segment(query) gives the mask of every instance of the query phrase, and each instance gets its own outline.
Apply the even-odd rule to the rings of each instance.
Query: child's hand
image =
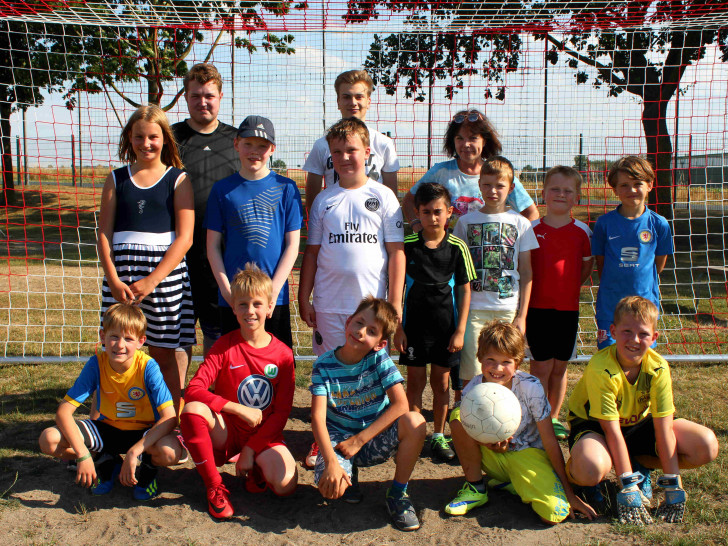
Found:
[[[318,482],[318,488],[324,498],[331,499],[337,499],[341,497],[347,488],[352,485],[351,479],[338,463],[338,461],[333,461],[331,464],[327,465]]]
[[[640,526],[653,523],[652,519],[645,505],[645,501],[638,486],[644,477],[640,474],[635,472],[619,478],[622,489],[617,494],[617,505],[619,522],[625,524],[629,523]]]
[[[134,297],[134,303],[138,304],[142,302],[144,298],[148,296],[156,287],[156,284],[149,277],[145,277],[130,285],[130,289]]]
[[[687,494],[682,487],[681,479],[678,474],[677,476],[661,476],[657,481],[657,485],[664,488],[665,498],[655,512],[655,517],[663,520],[669,523],[679,523],[683,521]]]
[[[525,337],[526,331],[526,319],[523,315],[519,315],[514,318],[514,319],[512,323]]]
[[[507,439],[500,442],[487,444],[480,444],[497,453],[505,453],[508,449],[510,443],[513,437]]]
[[[94,462],[92,458],[87,459],[77,463],[77,467],[76,482],[83,487],[90,487],[95,483],[97,476]]]
[[[339,451],[343,455],[346,460],[351,459],[361,448],[364,444],[358,436],[359,435],[354,435],[339,443],[335,446],[335,450]]]
[[[301,318],[308,326],[312,328],[316,328],[316,315],[315,310],[313,306],[310,302],[299,302],[299,310]]]
[[[136,468],[139,462],[138,456],[142,454],[132,447],[125,455],[119,476],[119,479],[122,484],[129,487],[138,484],[135,475]]]
[[[252,470],[254,464],[255,454],[252,448],[246,445],[241,451],[238,460],[235,465],[236,471],[236,476],[245,476],[248,471]]]
[[[575,516],[574,512],[576,511],[584,515],[590,520],[592,520],[597,517],[597,513],[591,506],[575,495],[572,490],[571,494],[567,494],[567,499],[571,507],[569,517],[573,519]]]
[[[464,343],[464,332],[460,332],[456,330],[452,336],[448,347],[448,351],[452,353],[458,352],[458,351],[462,350]]]
[[[401,353],[405,352],[407,348],[407,339],[403,329],[401,323],[399,323],[393,338],[393,344],[395,349]]]
[[[123,282],[117,279],[116,281],[108,283],[112,295],[117,302],[124,303],[133,303],[135,297],[129,286]]]
[[[257,427],[262,421],[262,411],[258,409],[245,406],[241,404],[235,404],[235,414],[243,420],[247,424],[252,427]]]

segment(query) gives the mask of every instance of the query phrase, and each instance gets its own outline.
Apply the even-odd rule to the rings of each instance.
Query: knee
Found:
[[[285,478],[281,482],[270,484],[271,488],[276,495],[280,497],[290,496],[294,493],[297,487],[298,476],[297,469],[294,467],[293,471],[289,473],[287,471]]]
[[[398,425],[400,428],[403,438],[409,436],[420,437],[424,438],[426,434],[426,425],[424,417],[420,413],[411,411],[404,414],[400,419]]]
[[[176,464],[181,455],[181,448],[179,454],[174,447],[169,445],[159,445],[158,443],[146,449],[152,458],[152,463],[156,466],[167,467]]]
[[[60,433],[56,427],[49,427],[42,432],[39,438],[39,446],[42,453],[54,456],[60,440]]]
[[[707,428],[700,442],[695,442],[691,447],[690,451],[695,465],[698,466],[706,464],[711,462],[717,458],[719,450],[719,444],[715,433]]]
[[[581,457],[572,455],[568,462],[568,476],[576,485],[585,486],[594,486],[599,484],[605,477],[611,467],[611,459],[608,464],[603,461],[589,458],[581,456]]]
[[[201,402],[194,401],[185,403],[182,411],[182,415],[188,414],[191,415],[204,415],[205,410],[209,410],[208,406]]]

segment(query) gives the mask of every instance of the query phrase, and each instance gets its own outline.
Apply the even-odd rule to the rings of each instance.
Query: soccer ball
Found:
[[[495,443],[506,440],[515,434],[520,424],[522,415],[519,401],[510,389],[496,383],[480,383],[469,390],[462,399],[460,407],[460,420],[467,433],[475,440],[482,443]]]

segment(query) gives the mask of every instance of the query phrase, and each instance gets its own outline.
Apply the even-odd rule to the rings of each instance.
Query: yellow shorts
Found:
[[[535,448],[528,448],[517,451],[510,451],[503,453],[496,453],[481,445],[481,468],[488,476],[502,482],[511,482],[516,492],[523,502],[531,505],[536,514],[545,520],[555,523],[561,522],[569,515],[570,507],[561,482],[554,470],[546,453],[543,449]],[[460,408],[456,408],[451,413],[450,421],[459,420]]]
[[[508,323],[512,322],[516,315],[516,310],[482,310],[472,309],[469,311],[464,338],[464,344],[460,356],[460,379],[466,381],[470,380],[477,375],[481,373],[481,366],[477,358],[477,342],[480,331],[487,322],[497,319]]]

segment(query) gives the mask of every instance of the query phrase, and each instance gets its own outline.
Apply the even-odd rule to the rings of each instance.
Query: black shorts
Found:
[[[621,431],[627,446],[628,453],[632,456],[642,455],[657,456],[656,440],[654,428],[653,416],[649,415],[646,418],[634,425],[626,427],[621,427]],[[573,445],[586,433],[594,433],[604,436],[604,432],[599,422],[597,421],[578,419],[578,418],[569,422],[570,426],[570,433],[568,439],[569,448],[572,449]]]
[[[201,330],[206,337],[215,340],[220,337],[220,322],[218,300],[218,286],[206,257],[206,250],[204,242],[195,241],[187,254],[187,265],[193,301],[195,317],[199,321]]]
[[[441,336],[437,339],[430,339],[426,340],[419,336],[412,337],[408,334],[407,336],[408,346],[405,351],[400,354],[400,364],[408,366],[421,367],[431,364],[446,368],[451,368],[460,363],[460,352],[452,353],[447,349],[450,342],[450,336],[447,337]]]
[[[142,439],[151,426],[147,428],[139,430],[125,430],[119,429],[103,421],[86,419],[76,422],[82,434],[86,446],[91,451],[108,453],[112,455],[124,454],[135,444]]]
[[[554,358],[561,361],[568,361],[573,358],[575,349],[579,322],[579,311],[560,311],[552,309],[529,308],[526,319],[526,335],[529,348],[532,358],[537,361],[545,361]]]
[[[293,348],[293,344],[290,317],[290,309],[288,304],[284,304],[275,306],[272,317],[265,320],[265,330],[271,334],[291,348]],[[220,306],[220,321],[223,335],[241,328],[231,308]]]

